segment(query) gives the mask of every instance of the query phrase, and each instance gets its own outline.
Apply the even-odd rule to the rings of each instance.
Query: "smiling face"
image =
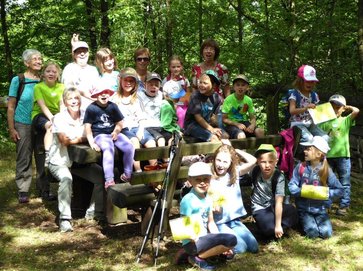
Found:
[[[126,78],[121,78],[121,81],[122,95],[127,97],[131,95],[135,89],[136,83],[136,79],[132,77],[124,77]]]
[[[150,58],[149,54],[145,53],[141,53],[135,58],[136,62],[136,70],[139,71],[147,71],[148,66],[150,62]]]
[[[220,152],[216,155],[214,163],[214,169],[217,175],[220,176],[225,175],[228,171],[230,167],[232,162],[231,155],[227,152]]]
[[[146,94],[149,96],[153,97],[157,96],[158,92],[160,89],[160,81],[156,79],[152,79],[152,80],[146,82]]]
[[[205,48],[204,46],[203,53],[202,52],[203,56],[203,57],[206,62],[211,62],[215,60],[215,48],[210,46],[206,46]]]
[[[69,112],[78,112],[80,109],[81,102],[81,98],[79,92],[77,91],[68,91],[66,96],[63,101],[65,106]]]
[[[89,50],[86,48],[81,48],[83,47],[76,49],[73,53],[73,57],[75,62],[79,65],[82,66],[86,66],[88,62],[89,54]]]
[[[272,175],[274,171],[277,161],[276,154],[272,152],[268,152],[266,153],[260,154],[259,159],[258,157],[257,162],[261,170],[261,172],[264,180],[265,179],[269,179]]]
[[[41,70],[42,66],[42,59],[41,55],[35,54],[34,55],[33,54],[29,60],[24,62],[24,63],[27,68],[27,69],[39,72]]]
[[[104,92],[97,96],[97,101],[98,105],[99,105],[103,107],[105,107],[107,104],[109,100],[110,96],[110,94],[106,92]]]
[[[313,91],[314,87],[315,87],[316,83],[315,81],[304,81],[302,85],[302,91],[309,92]]]
[[[183,67],[180,61],[178,60],[172,60],[170,63],[169,68],[170,72],[172,76],[172,77],[176,77],[180,75],[181,75],[181,73],[183,69]]]
[[[207,192],[210,185],[211,177],[210,175],[200,175],[202,176],[189,177],[189,181],[193,187],[196,193],[200,195],[201,196],[205,196],[205,195]]]
[[[114,70],[115,66],[115,62],[114,58],[113,58],[109,56],[108,56],[103,63],[103,67],[105,72],[111,73]]]
[[[59,71],[56,65],[50,64],[52,65],[48,65],[45,69],[43,75],[44,80],[47,85],[54,85],[57,81],[59,78]]]
[[[209,76],[205,74],[203,74],[200,78],[198,84],[198,89],[200,93],[206,96],[208,96],[212,95],[213,91],[213,86],[211,80]]]

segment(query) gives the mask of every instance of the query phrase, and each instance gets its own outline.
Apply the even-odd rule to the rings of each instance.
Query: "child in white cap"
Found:
[[[355,125],[355,119],[359,113],[359,109],[355,107],[346,104],[346,99],[341,95],[336,94],[328,98],[338,118],[322,123],[319,125],[325,132],[329,133],[330,139],[330,144],[331,148],[327,154],[328,162],[332,169],[337,172],[339,180],[343,187],[344,192],[342,198],[341,196],[339,207],[336,212],[337,215],[346,215],[350,204],[351,184],[350,180],[351,166],[350,154],[349,133],[351,127]],[[342,113],[347,111],[351,113],[342,117]]]
[[[198,237],[194,239],[186,239],[182,241],[183,249],[178,254],[177,263],[181,263],[182,258],[186,259],[187,257],[189,263],[204,270],[212,270],[216,268],[206,261],[207,258],[225,253],[233,253],[231,249],[236,245],[237,241],[235,235],[227,233],[220,233],[214,221],[212,212],[213,206],[212,200],[207,195],[208,190],[212,176],[211,166],[203,162],[196,162],[190,166],[188,173],[188,180],[193,187],[189,193],[184,196],[180,204],[180,214],[183,216],[199,215],[203,223],[203,227],[200,229],[200,233]]]
[[[315,136],[310,142],[299,143],[305,147],[304,153],[306,162],[299,163],[294,169],[293,176],[288,185],[291,195],[295,197],[295,201],[298,211],[299,218],[304,232],[308,238],[328,238],[332,236],[332,225],[329,217],[327,211],[331,206],[333,198],[341,197],[343,193],[342,186],[329,166],[326,157],[326,155],[330,149],[328,143],[321,136]]]

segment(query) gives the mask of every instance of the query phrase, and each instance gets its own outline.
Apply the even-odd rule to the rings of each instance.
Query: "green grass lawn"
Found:
[[[148,241],[141,263],[136,264],[136,257],[142,242],[140,234],[140,222],[130,222],[121,226],[102,228],[95,223],[80,219],[74,219],[74,232],[65,234],[59,233],[55,220],[57,213],[57,203],[44,203],[34,195],[36,191],[32,190],[32,198],[29,204],[18,205],[17,200],[17,189],[14,181],[15,163],[15,154],[13,149],[5,148],[0,148],[0,253],[0,270],[153,270],[195,270],[187,265],[183,266],[175,266],[172,262],[175,253],[180,246],[167,236],[161,244],[157,267],[153,267],[150,245]],[[248,254],[239,255],[225,265],[219,266],[219,270],[310,270],[363,270],[363,186],[362,175],[354,174],[353,181],[352,207],[349,215],[345,217],[338,217],[333,214],[331,216],[335,236],[327,240],[309,240],[294,231],[280,241],[265,242],[261,243],[259,254]],[[53,191],[57,191],[57,184],[52,184]]]

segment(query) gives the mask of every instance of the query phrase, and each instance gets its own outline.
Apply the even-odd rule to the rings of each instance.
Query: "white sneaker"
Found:
[[[62,233],[68,232],[72,232],[73,230],[73,228],[69,220],[60,220],[59,226],[60,228],[60,232],[64,232]]]

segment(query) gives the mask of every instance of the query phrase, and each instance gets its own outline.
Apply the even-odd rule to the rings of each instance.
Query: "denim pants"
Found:
[[[72,176],[70,171],[68,167],[66,166],[58,166],[51,164],[49,164],[49,170],[52,175],[57,179],[59,180],[58,197],[58,207],[60,214],[59,218],[62,220],[63,219],[68,219],[66,220],[72,219],[71,213],[71,209],[72,185]]]
[[[221,224],[217,224],[218,229],[222,233],[228,233],[233,234],[236,236],[237,240],[237,245],[233,248],[234,253],[243,253],[247,251],[248,252],[257,253],[258,251],[258,243],[254,236],[253,235],[249,230],[239,219],[237,219]]]
[[[343,195],[340,200],[340,205],[339,203],[340,208],[348,207],[350,206],[351,184],[350,178],[351,168],[351,161],[349,157],[344,157],[340,158],[329,158],[327,159],[329,164],[333,171],[337,172],[339,180],[343,187]]]
[[[305,233],[308,238],[315,238],[319,237],[324,239],[327,238],[331,237],[333,232],[332,227],[332,225],[329,217],[327,213],[318,214],[308,213],[310,212],[299,211],[299,214],[300,222],[303,228],[304,233]]]
[[[97,135],[94,139],[95,143],[99,146],[102,151],[103,157],[103,162],[102,162],[104,173],[105,182],[106,181],[114,180],[114,145],[123,153],[123,163],[124,173],[126,177],[130,177],[133,169],[134,156],[135,150],[131,142],[125,134],[119,133],[116,142],[112,140],[111,134],[101,134]]]

